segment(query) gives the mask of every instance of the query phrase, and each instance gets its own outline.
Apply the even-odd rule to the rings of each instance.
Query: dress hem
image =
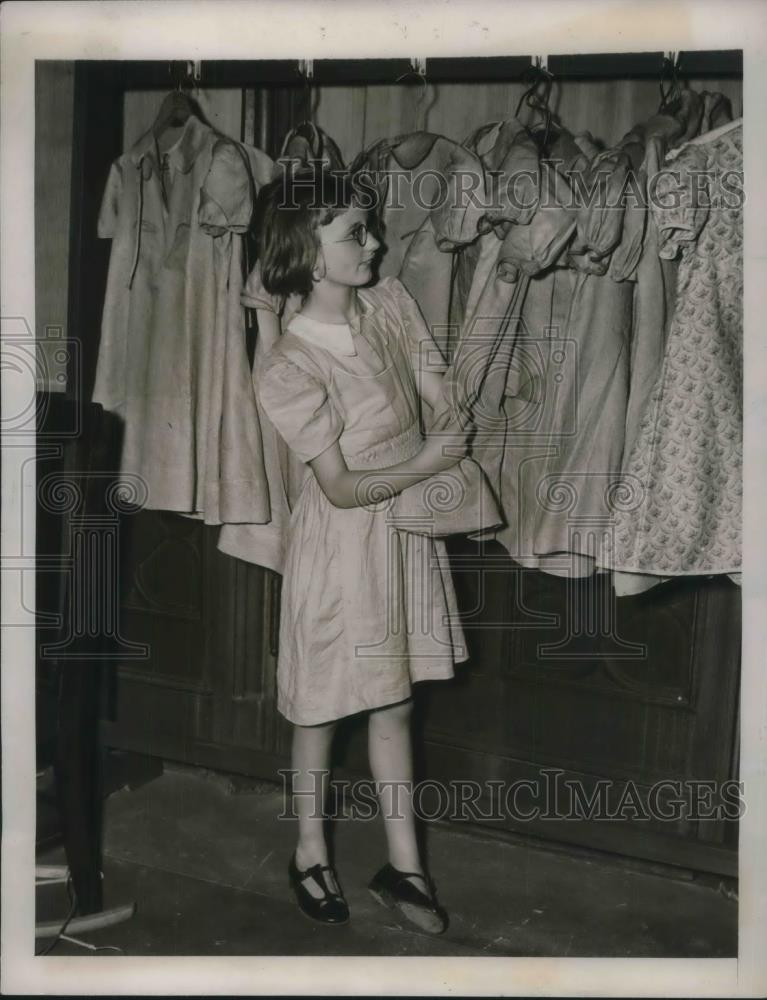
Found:
[[[307,726],[317,726],[339,721],[364,712],[368,712],[391,706],[410,699],[413,693],[412,686],[426,681],[440,681],[451,680],[455,675],[452,668],[449,673],[441,673],[426,677],[412,679],[408,687],[403,689],[404,693],[388,697],[380,703],[363,705],[340,715],[334,715],[328,718],[316,719],[309,721],[297,721],[300,714],[286,708],[282,699],[278,697],[278,711],[287,721],[294,725]],[[455,662],[467,662],[464,660]]]

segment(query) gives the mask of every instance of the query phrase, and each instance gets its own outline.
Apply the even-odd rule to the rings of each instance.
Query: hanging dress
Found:
[[[336,143],[325,131],[310,122],[302,122],[288,132],[283,141],[279,158],[280,162],[290,161],[297,166],[334,171],[344,171],[343,159]]]
[[[547,431],[551,423],[559,385],[567,363],[567,345],[563,338],[571,291],[570,273],[562,264],[574,233],[575,217],[570,205],[572,198],[567,179],[568,171],[578,168],[576,161],[584,159],[582,151],[570,141],[565,143],[566,131],[552,145],[551,158],[558,166],[555,174],[548,163],[541,168],[541,179],[547,178],[552,186],[544,197],[560,207],[550,212],[556,238],[541,257],[540,252],[531,256],[541,264],[531,268],[524,292],[516,307],[519,318],[517,335],[504,346],[509,357],[502,385],[502,413],[506,422],[506,437],[500,457],[500,488],[507,523],[495,535],[514,561],[526,566],[560,574],[559,561],[536,555],[535,538],[538,481],[543,474],[552,443]],[[538,145],[533,143],[530,149],[538,159]],[[527,234],[520,229],[513,238],[518,240]],[[528,232],[534,234],[536,223]]]
[[[449,353],[452,334],[449,323],[450,292],[455,253],[478,237],[478,223],[486,205],[485,174],[479,159],[468,149],[442,136],[425,132],[415,132],[397,138],[382,140],[356,159],[352,169],[357,172],[370,172],[372,176],[387,181],[381,218],[385,248],[379,271],[381,277],[398,277],[416,301],[443,356]]]
[[[265,358],[279,342],[281,325],[286,324],[300,305],[300,297],[294,296],[284,302],[264,290],[260,275],[260,265],[256,264],[248,277],[242,292],[241,301],[246,308],[271,313],[275,319],[274,325],[259,324],[256,340],[252,374],[253,389],[262,441],[263,462],[269,502],[269,518],[261,522],[224,524],[219,533],[217,548],[227,555],[282,573],[287,542],[287,532],[291,511],[299,492],[305,467],[290,450],[277,432],[258,398],[256,390],[259,372]]]
[[[191,115],[174,145],[162,154],[151,130],[112,165],[99,216],[98,234],[112,243],[93,400],[121,418],[124,428],[120,471],[144,480],[148,494],[145,507],[203,517],[206,523],[268,520],[269,506],[258,421],[245,342],[244,314],[239,300],[242,283],[242,235],[250,224],[255,190],[271,178],[272,160],[223,136]]]
[[[660,255],[671,260],[679,256],[676,304],[667,339],[662,367],[642,418],[631,453],[624,464],[624,492],[621,509],[615,510],[614,533],[606,546],[603,563],[616,570],[665,576],[740,572],[741,559],[743,262],[742,258],[742,123],[735,123],[681,146],[658,176],[651,208],[658,230]]]
[[[538,162],[538,150],[533,140],[519,123],[514,123],[513,141],[504,149],[505,174],[518,182],[523,176],[534,179],[535,199],[532,212],[528,200],[514,199],[516,209],[525,204],[516,221],[499,216],[491,220],[491,227],[480,239],[480,251],[465,304],[462,331],[446,380],[457,406],[469,409],[477,427],[471,454],[483,467],[498,500],[506,524],[494,534],[514,558],[524,549],[528,517],[520,490],[518,465],[532,414],[538,406],[538,373],[547,363],[530,363],[530,338],[523,318],[526,299],[535,276],[547,270],[561,256],[572,237],[576,222],[567,206],[567,182],[547,164]],[[505,143],[506,137],[499,132],[498,138]]]
[[[621,482],[611,493],[610,504],[620,508],[626,494],[625,470],[663,362],[667,333],[674,310],[677,274],[677,262],[660,257],[658,229],[649,207],[657,177],[662,167],[670,137],[682,131],[678,128],[657,129],[645,135],[645,153],[641,172],[644,188],[647,221],[639,260],[636,267],[629,367],[630,377],[626,412]],[[617,597],[638,594],[656,584],[660,578],[649,575],[615,571],[612,576],[612,584]]]
[[[574,576],[595,569],[605,532],[610,530],[613,498],[620,488],[626,429],[635,420],[636,392],[630,397],[632,379],[636,389],[648,359],[635,350],[635,310],[637,306],[637,270],[643,251],[647,221],[645,157],[648,137],[666,130],[678,134],[694,134],[702,115],[703,102],[692,92],[684,93],[677,118],[657,115],[644,126],[635,127],[612,148],[593,156],[585,172],[571,175],[583,196],[577,212],[577,230],[567,258],[575,273],[565,328],[566,346],[572,353],[562,373],[555,410],[548,426],[553,446],[539,483],[534,545],[537,553],[570,555]]]
[[[459,338],[465,336],[467,328],[478,318],[477,305],[484,292],[483,315],[505,315],[508,303],[503,300],[511,289],[502,285],[495,286],[496,295],[491,303],[488,299],[487,283],[498,278],[504,282],[503,265],[498,269],[500,245],[512,225],[529,225],[538,205],[540,179],[537,147],[520,121],[512,120],[484,125],[469,137],[464,144],[480,161],[485,173],[487,207],[477,222],[479,238],[466,245],[456,257],[450,297],[450,321],[452,338],[447,356],[451,359]],[[492,306],[492,313],[487,313],[487,306]]]
[[[533,543],[535,556],[559,555],[565,571],[568,554],[576,555],[579,575],[593,570],[600,532],[610,517],[609,497],[613,482],[620,476],[629,374],[629,357],[633,299],[633,283],[615,279],[629,277],[614,267],[613,255],[621,248],[621,261],[628,270],[635,262],[635,225],[624,240],[626,209],[624,197],[631,168],[629,157],[620,149],[595,156],[586,172],[580,175],[587,191],[591,185],[597,196],[579,200],[576,231],[567,259],[573,270],[568,311],[557,352],[562,359],[552,407],[542,431],[551,441],[548,457],[537,481]]]
[[[242,306],[249,310],[260,310],[274,315],[276,322],[270,329],[266,323],[259,326],[256,337],[252,375],[255,402],[262,441],[263,464],[269,503],[269,518],[251,523],[223,524],[216,546],[226,554],[281,573],[284,565],[290,514],[298,494],[304,471],[303,465],[289,449],[270,421],[255,393],[255,387],[262,362],[279,340],[278,327],[287,324],[300,305],[300,297],[292,296],[284,302],[266,291],[261,281],[260,266],[257,262],[248,274],[240,298]],[[298,167],[343,171],[344,165],[336,143],[325,131],[309,122],[303,122],[288,132],[283,141],[278,162]]]

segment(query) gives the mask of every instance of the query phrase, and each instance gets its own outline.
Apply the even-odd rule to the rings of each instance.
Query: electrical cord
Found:
[[[98,946],[94,945],[75,937],[64,934],[59,934],[59,940],[65,941],[94,952],[102,952],[106,951],[115,952],[121,954],[125,954],[122,948],[115,946]]]
[[[71,905],[68,913],[60,928],[47,946],[38,952],[35,952],[35,957],[40,957],[49,955],[65,934],[66,929],[73,918],[77,908],[77,898],[72,884],[71,873],[67,878],[66,886]]]
[[[70,909],[64,921],[48,945],[40,951],[35,953],[35,958],[49,955],[60,941],[65,941],[93,952],[113,952],[124,955],[123,949],[117,946],[105,945],[97,946],[65,933],[77,910],[77,899],[72,881],[71,874],[67,870],[66,885],[67,892],[70,902]],[[49,884],[45,880],[37,884]],[[99,874],[103,880],[103,871]]]

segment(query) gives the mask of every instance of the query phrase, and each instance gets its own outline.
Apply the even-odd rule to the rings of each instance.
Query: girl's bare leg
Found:
[[[332,743],[337,723],[329,723],[325,725],[308,727],[293,725],[292,767],[295,772],[293,780],[293,806],[298,818],[299,833],[296,854],[296,866],[303,871],[316,864],[328,865],[328,854],[325,836],[324,806],[328,790]]]
[[[400,871],[423,873],[417,845],[412,798],[413,775],[411,725],[412,701],[407,701],[372,712],[369,718],[369,760],[372,774],[379,788],[379,799],[383,813],[390,863]],[[418,888],[424,888],[418,879]]]

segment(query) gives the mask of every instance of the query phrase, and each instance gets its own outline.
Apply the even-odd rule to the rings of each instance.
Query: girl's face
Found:
[[[323,280],[339,285],[356,287],[368,284],[372,275],[372,262],[380,243],[367,228],[368,212],[360,208],[351,207],[328,223],[318,228],[320,243],[317,265]]]

